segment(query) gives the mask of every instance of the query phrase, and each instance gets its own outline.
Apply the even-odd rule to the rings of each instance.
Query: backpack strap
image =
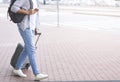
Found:
[[[29,0],[30,5],[30,9],[33,9],[33,1],[31,0]]]

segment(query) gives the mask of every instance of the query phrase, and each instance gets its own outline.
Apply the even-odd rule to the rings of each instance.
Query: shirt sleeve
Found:
[[[11,11],[16,13],[20,8],[21,7],[22,7],[25,2],[25,0],[16,0],[12,6],[11,7]]]

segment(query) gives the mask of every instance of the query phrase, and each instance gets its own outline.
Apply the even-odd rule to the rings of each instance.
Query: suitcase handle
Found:
[[[40,33],[35,34],[38,35],[37,40],[36,38],[35,46],[36,46],[40,36],[42,34]],[[36,47],[36,48],[37,48],[38,47]]]

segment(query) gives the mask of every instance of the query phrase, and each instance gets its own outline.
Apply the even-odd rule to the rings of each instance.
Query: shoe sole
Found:
[[[38,81],[48,78],[48,76],[43,78],[37,79],[33,80],[35,81]]]

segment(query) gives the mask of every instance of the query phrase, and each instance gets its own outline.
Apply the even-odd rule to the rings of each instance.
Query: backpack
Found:
[[[14,22],[15,23],[19,23],[24,19],[25,15],[26,14],[23,14],[15,13],[11,11],[11,7],[14,3],[16,0],[11,0],[11,2],[8,8],[8,11],[7,12],[10,18],[10,20]],[[21,8],[22,10],[22,7]]]

